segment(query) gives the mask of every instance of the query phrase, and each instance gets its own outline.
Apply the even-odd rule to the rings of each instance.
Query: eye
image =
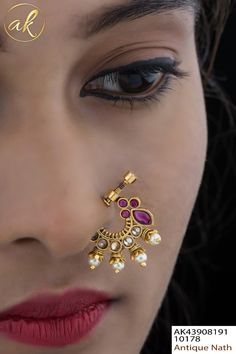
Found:
[[[188,76],[188,73],[184,72],[177,67],[180,63],[170,58],[163,57],[142,61],[138,61],[118,68],[105,70],[99,73],[86,82],[86,83],[81,90],[80,97],[90,96],[94,96],[117,102],[117,101],[128,102],[132,105],[135,101],[144,102],[144,103],[150,100],[159,100],[159,96],[170,87],[170,78]]]

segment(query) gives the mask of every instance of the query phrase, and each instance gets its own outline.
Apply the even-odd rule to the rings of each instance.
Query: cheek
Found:
[[[149,289],[145,309],[149,309],[150,317],[154,314],[159,305],[167,286],[193,209],[201,182],[205,164],[207,145],[207,130],[205,106],[200,78],[197,72],[183,84],[175,86],[176,90],[165,99],[152,114],[145,116],[146,125],[138,137],[138,144],[133,140],[129,143],[133,150],[128,153],[130,166],[140,177],[136,184],[130,189],[130,193],[139,195],[144,205],[153,212],[155,219],[155,225],[162,237],[162,242],[156,247],[146,247],[148,258],[148,265],[142,278],[142,286]],[[143,300],[137,298],[140,307]]]
[[[205,163],[207,143],[207,131],[205,107],[202,87],[197,62],[191,59],[191,76],[180,81],[175,81],[172,90],[167,92],[161,99],[160,103],[155,103],[146,108],[134,111],[130,114],[125,110],[108,109],[99,117],[105,117],[107,122],[102,125],[104,130],[98,129],[91,138],[89,146],[91,156],[99,156],[99,158],[93,161],[95,169],[104,166],[104,181],[108,170],[111,181],[118,180],[126,171],[130,170],[138,176],[137,181],[123,192],[123,196],[139,196],[142,202],[141,206],[148,209],[153,213],[155,220],[155,226],[163,237],[160,245],[153,247],[140,243],[146,249],[148,257],[148,266],[141,271],[136,264],[129,263],[125,275],[127,299],[131,301],[134,306],[127,305],[131,318],[147,318],[143,323],[144,327],[151,323],[162,299],[170,278],[192,211],[200,185]],[[115,230],[121,229],[121,222],[114,212],[114,217],[109,228]],[[145,297],[139,296],[146,288]],[[129,283],[133,283],[130,289]]]
[[[137,271],[137,275],[132,273],[127,283],[132,282],[135,293],[130,294],[130,298],[137,302],[137,309],[146,302],[144,307],[151,317],[155,314],[154,310],[159,305],[170,278],[176,259],[198,192],[204,168],[207,144],[207,131],[205,107],[200,77],[197,66],[191,77],[180,82],[175,82],[173,90],[166,94],[159,104],[152,105],[150,109],[146,109],[127,117],[125,124],[113,130],[120,133],[110,139],[108,134],[106,153],[106,166],[112,165],[112,173],[115,179],[128,169],[137,174],[138,180],[123,193],[124,196],[137,196],[141,198],[142,206],[154,213],[155,225],[162,237],[162,242],[156,247],[142,245],[147,250],[148,260],[148,266],[142,272],[134,266],[129,265],[132,269]],[[135,294],[140,294],[143,288],[149,289],[146,300]],[[116,218],[111,228],[115,228]]]
[[[137,181],[122,195],[138,195],[142,201],[142,206],[149,208],[153,213],[158,224],[160,233],[168,235],[168,247],[175,249],[181,241],[195,201],[203,173],[207,146],[207,132],[205,107],[201,82],[197,66],[192,76],[180,82],[174,82],[173,89],[163,96],[160,102],[151,106],[147,109],[140,110],[126,116],[126,120],[122,117],[123,123],[118,126],[116,116],[113,122],[113,133],[108,124],[105,131],[107,135],[103,140],[104,156],[106,166],[112,165],[112,173],[115,179],[128,170],[133,171],[138,177]]]
[[[91,151],[91,157],[100,155],[98,159],[94,160],[94,165],[110,166],[113,168],[109,172],[111,180],[115,180],[129,170],[135,173],[138,177],[137,181],[125,191],[123,195],[136,195],[141,198],[142,206],[150,209],[153,213],[160,232],[164,237],[160,247],[167,247],[169,252],[176,254],[185,232],[199,188],[204,168],[207,144],[207,130],[205,106],[200,76],[196,62],[191,71],[191,76],[173,83],[172,90],[166,93],[161,99],[160,103],[155,103],[146,108],[127,113],[128,109],[119,111],[113,108],[114,115],[104,112],[104,116],[109,117],[99,138],[95,135],[91,137],[91,144],[87,143]],[[113,227],[120,225],[119,221],[114,220]],[[108,171],[104,169],[104,179]],[[97,148],[93,152],[93,146]]]

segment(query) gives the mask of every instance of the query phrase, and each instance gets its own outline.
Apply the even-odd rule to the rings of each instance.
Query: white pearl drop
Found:
[[[135,260],[139,263],[145,262],[147,260],[147,256],[146,253],[142,253],[138,255],[135,257]]]
[[[96,267],[101,263],[99,259],[91,258],[89,260],[89,264]]]
[[[124,263],[122,262],[116,262],[112,264],[113,269],[122,270],[124,267]]]
[[[161,239],[161,236],[157,233],[153,233],[155,234],[151,235],[150,240],[150,244],[156,245],[156,244],[160,243]]]

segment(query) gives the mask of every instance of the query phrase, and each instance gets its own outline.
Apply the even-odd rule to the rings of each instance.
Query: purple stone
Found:
[[[126,209],[127,210],[124,210],[121,212],[121,216],[124,218],[128,218],[130,215],[130,211]]]
[[[136,211],[133,211],[133,213],[135,220],[141,224],[148,225],[152,223],[152,219],[150,214],[145,211],[138,210],[134,210]]]
[[[136,199],[131,199],[130,202],[130,206],[134,208],[138,207],[139,205],[139,201]]]
[[[126,200],[124,199],[120,199],[118,203],[121,208],[122,206],[122,208],[127,206],[128,204]]]

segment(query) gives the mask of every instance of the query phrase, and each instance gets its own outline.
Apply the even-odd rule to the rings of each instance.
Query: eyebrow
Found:
[[[191,11],[197,15],[199,8],[199,0],[128,0],[124,3],[104,6],[94,12],[87,15],[83,18],[80,18],[75,33],[77,37],[78,35],[84,39],[86,39],[105,30],[113,27],[119,23],[131,21],[151,14],[155,15],[175,10],[180,10],[182,9]],[[8,37],[2,25],[0,29],[0,52],[7,52],[7,41]]]
[[[131,21],[151,14],[155,15],[175,10],[188,10],[192,12],[197,15],[199,10],[199,0],[135,0],[127,1],[121,4],[109,5],[105,6],[91,14],[87,15],[87,17],[84,24],[79,23],[78,33],[82,33],[82,37],[86,39],[91,36],[107,29],[113,27],[119,23]]]

